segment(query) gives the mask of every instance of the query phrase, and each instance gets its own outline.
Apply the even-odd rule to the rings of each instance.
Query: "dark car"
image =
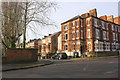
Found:
[[[67,59],[67,54],[65,53],[58,53],[54,55],[50,58],[55,59],[60,59],[58,60],[63,59]]]

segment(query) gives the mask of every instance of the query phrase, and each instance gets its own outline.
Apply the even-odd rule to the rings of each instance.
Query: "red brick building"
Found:
[[[58,37],[61,33],[61,31],[59,32],[57,32],[53,34],[49,34],[49,35],[44,37],[41,41],[41,55],[47,57],[45,58],[49,58],[46,56],[50,53],[56,53],[56,52],[58,49]]]
[[[112,52],[118,50],[116,49],[120,49],[120,17],[113,18],[115,17],[111,16],[105,16],[97,17],[97,13],[96,9],[92,9],[94,10],[90,10],[89,13],[87,13],[73,17],[74,18],[67,20],[69,21],[64,22],[61,24],[62,36],[62,51],[67,53],[68,56],[73,56],[74,54],[72,53],[77,52],[79,53],[79,56],[84,53],[93,53],[97,52],[99,53],[108,52]]]
[[[26,48],[33,48],[38,49],[38,40],[40,39],[35,39],[28,41],[26,44]]]

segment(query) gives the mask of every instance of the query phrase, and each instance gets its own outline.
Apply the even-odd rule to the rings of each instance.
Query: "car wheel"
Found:
[[[58,60],[61,60],[61,57],[58,57]]]

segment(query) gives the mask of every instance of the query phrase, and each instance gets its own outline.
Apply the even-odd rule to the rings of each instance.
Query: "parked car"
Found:
[[[67,54],[65,53],[58,53],[54,55],[50,58],[55,59],[59,59],[57,60],[63,59],[67,59]]]

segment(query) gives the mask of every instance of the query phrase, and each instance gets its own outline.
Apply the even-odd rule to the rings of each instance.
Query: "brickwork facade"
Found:
[[[50,36],[45,36],[41,41],[41,52],[40,52],[43,57],[44,55],[47,59],[47,55],[50,53],[56,53],[58,49],[58,37],[61,33],[61,31],[59,32],[57,32],[53,34],[48,35]]]
[[[67,53],[68,56],[73,56],[74,54],[72,53],[77,52],[79,53],[79,56],[84,53],[89,54],[89,53],[98,52],[102,52],[115,51],[119,49],[120,49],[120,22],[119,17],[117,18],[113,18],[113,16],[105,16],[97,17],[97,10],[95,9],[91,10],[90,9],[89,13],[82,14],[81,16],[77,16],[61,24],[61,28],[62,32],[61,34],[62,38],[62,51]]]

